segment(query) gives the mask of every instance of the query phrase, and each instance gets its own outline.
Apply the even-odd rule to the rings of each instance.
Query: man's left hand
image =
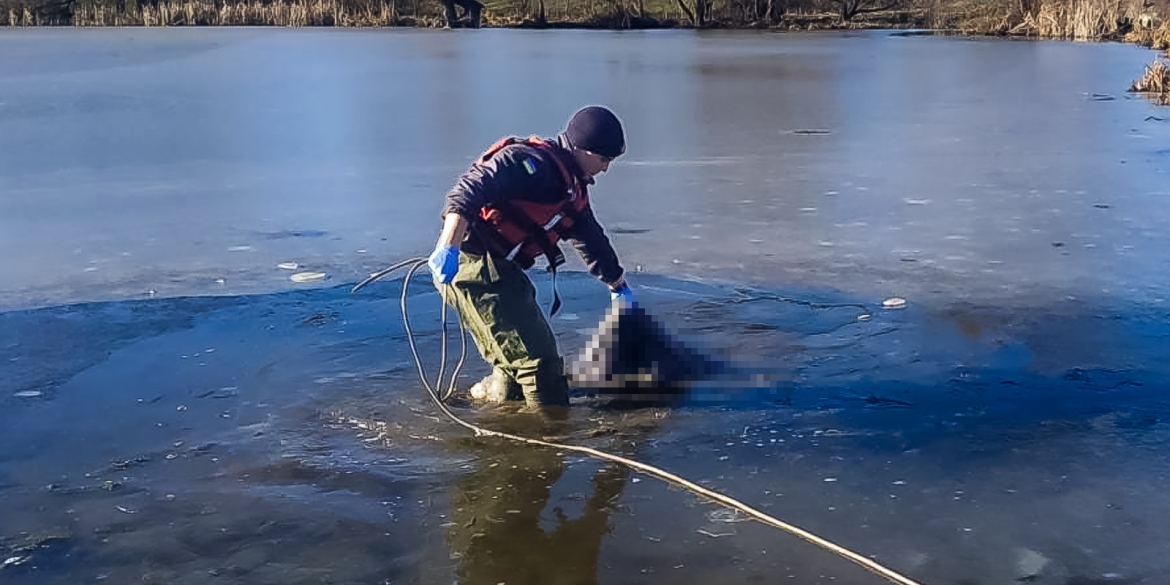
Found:
[[[611,290],[611,300],[615,302],[620,302],[629,306],[634,306],[636,303],[635,295],[629,285],[623,282],[618,286],[620,287]]]

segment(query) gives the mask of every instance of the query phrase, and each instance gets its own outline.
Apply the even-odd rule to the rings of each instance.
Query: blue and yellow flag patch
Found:
[[[525,169],[529,175],[534,175],[536,172],[536,165],[535,161],[531,158],[526,158],[522,163]]]

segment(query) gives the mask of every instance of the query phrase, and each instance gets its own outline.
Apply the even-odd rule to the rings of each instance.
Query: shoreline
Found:
[[[558,3],[505,0],[443,0],[423,2],[419,0],[0,0],[0,27],[72,26],[77,27],[124,27],[253,26],[365,28],[501,28],[555,30],[638,30],[661,29],[800,31],[839,30],[913,30],[931,34],[1129,42],[1170,48],[1170,23],[1145,1],[1111,2],[1107,0],[1038,0],[1017,6],[950,0],[927,3],[917,0],[883,3],[872,0],[816,0],[780,3],[738,0],[642,0],[601,5],[577,1]]]

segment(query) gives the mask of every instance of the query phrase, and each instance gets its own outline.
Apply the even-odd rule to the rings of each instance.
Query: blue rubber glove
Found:
[[[611,300],[615,302],[621,302],[629,306],[634,306],[636,302],[634,294],[632,290],[628,285],[623,283],[621,287],[615,290],[611,290]]]
[[[451,282],[455,276],[458,269],[459,261],[459,246],[439,244],[429,258],[428,265],[432,273],[435,282],[446,284]]]

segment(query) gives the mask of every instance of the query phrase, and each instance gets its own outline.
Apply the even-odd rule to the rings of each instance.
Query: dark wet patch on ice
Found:
[[[689,382],[685,403],[769,404],[872,408],[906,408],[964,402],[955,397],[977,396],[1020,401],[1050,391],[1103,404],[1114,399],[1156,399],[1163,385],[1157,368],[1146,372],[1139,356],[1153,357],[1170,341],[1170,326],[1162,315],[1140,309],[1121,314],[1111,307],[1085,307],[1071,314],[1036,311],[1003,313],[992,307],[926,308],[911,303],[905,310],[883,310],[878,302],[844,297],[829,291],[769,291],[642,276],[642,307],[689,354],[678,363],[697,367],[664,373]],[[412,382],[397,302],[400,281],[377,283],[357,296],[347,295],[349,285],[252,297],[163,299],[77,305],[0,314],[0,359],[10,365],[0,385],[0,399],[11,400],[17,392],[42,392],[47,400],[60,385],[129,344],[200,325],[210,338],[248,336],[255,326],[285,331],[309,352],[324,337],[359,371]],[[608,300],[589,276],[570,272],[560,279],[566,310],[576,321],[553,320],[566,355],[572,357],[596,333]],[[419,278],[411,287],[412,321],[425,356],[436,356],[439,335],[437,299],[430,284]],[[401,362],[388,367],[371,361],[395,354]],[[468,376],[483,368],[472,348]],[[140,397],[154,403],[162,394],[148,391]],[[307,370],[330,366],[324,361],[304,364]],[[199,390],[195,396],[221,391],[218,386]],[[543,295],[547,283],[534,277]]]
[[[0,363],[4,364],[4,375],[0,377],[0,400],[22,392],[39,392],[46,398],[51,397],[54,390],[77,373],[105,360],[113,351],[137,341],[181,329],[192,328],[201,314],[244,304],[243,299],[224,297],[191,297],[150,301],[129,301],[110,303],[89,303],[0,313]]]

